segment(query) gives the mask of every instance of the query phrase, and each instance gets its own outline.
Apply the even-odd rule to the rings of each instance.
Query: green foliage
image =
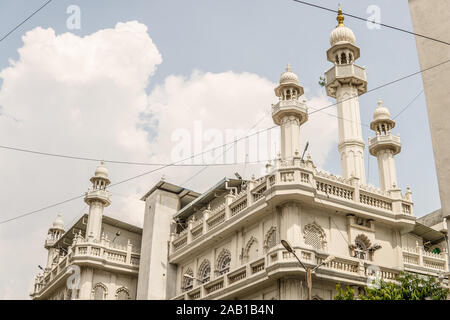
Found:
[[[325,85],[325,78],[324,78],[320,76],[319,79],[318,84],[322,87],[326,86]]]
[[[334,300],[355,300],[355,293],[353,289],[352,289],[348,286],[346,287],[346,291],[344,292],[340,285],[341,284],[337,284],[336,289],[337,289],[337,293],[335,297],[334,296]]]
[[[336,286],[337,292],[336,296],[333,298],[336,300],[352,300],[356,299],[365,300],[446,300],[449,292],[447,288],[442,288],[436,278],[430,276],[426,277],[415,274],[407,273],[402,273],[397,277],[396,282],[387,282],[382,280],[374,281],[372,285],[364,287],[365,294],[355,297],[353,290],[347,286],[345,293],[339,284]]]

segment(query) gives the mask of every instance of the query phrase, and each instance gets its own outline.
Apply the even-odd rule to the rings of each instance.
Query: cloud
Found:
[[[0,118],[0,144],[71,155],[84,155],[88,157],[125,160],[148,159],[150,155],[150,145],[147,132],[138,125],[140,114],[145,110],[147,103],[146,88],[149,80],[162,60],[160,53],[147,32],[146,25],[134,21],[125,23],[118,23],[114,28],[101,30],[81,38],[71,33],[56,35],[52,29],[35,28],[23,36],[23,46],[18,50],[19,58],[0,72],[3,81],[0,93],[0,102],[2,114]],[[0,160],[2,171],[2,183],[0,187],[3,220],[24,212],[45,206],[83,193],[89,186],[89,179],[95,168],[96,163],[50,158],[2,150]],[[15,279],[16,290],[21,293],[22,298],[27,298],[29,281],[38,270],[36,265],[44,263],[46,255],[43,245],[47,229],[58,211],[62,212],[64,220],[68,224],[88,210],[81,199],[69,204],[0,226],[0,240],[3,246],[9,246],[15,250],[2,248],[0,284],[9,283],[9,279]],[[113,195],[113,205],[106,210],[108,214],[135,223],[139,222],[143,213],[143,205],[137,196],[141,185],[137,182],[127,185],[127,197]],[[132,176],[143,169],[129,166],[111,166],[109,167],[112,180]],[[0,297],[8,295],[2,288],[7,286],[0,285]]]

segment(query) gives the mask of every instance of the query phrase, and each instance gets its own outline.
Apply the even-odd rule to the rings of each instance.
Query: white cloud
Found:
[[[0,103],[3,115],[0,119],[0,144],[58,153],[109,159],[133,160],[150,158],[150,149],[146,131],[137,127],[140,113],[145,110],[147,102],[146,88],[148,80],[162,61],[161,56],[148,34],[146,26],[137,22],[117,23],[116,28],[101,30],[83,38],[70,33],[58,35],[51,29],[36,28],[23,36],[23,45],[19,50],[19,59],[0,72],[3,82],[0,92]],[[95,169],[95,163],[42,157],[2,150],[0,160],[2,171],[2,183],[0,187],[3,220],[20,213],[35,209],[83,193],[89,185],[89,178]],[[43,245],[47,228],[60,210],[67,224],[78,215],[87,211],[81,199],[69,204],[0,226],[1,255],[0,298],[8,294],[1,288],[13,278],[17,291],[26,299],[29,281],[38,270],[36,265],[44,263],[46,254]],[[131,199],[113,195],[113,205],[107,209],[108,214],[133,222],[138,222],[142,216],[143,206],[136,196]],[[128,177],[143,170],[135,167],[110,165],[110,172],[113,180]],[[127,184],[127,195],[136,195],[141,192],[139,183]]]

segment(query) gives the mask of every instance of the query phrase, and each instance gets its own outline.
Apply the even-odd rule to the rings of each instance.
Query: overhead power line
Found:
[[[227,143],[221,146],[213,148],[191,156],[187,158],[176,161],[142,173],[137,175],[120,181],[116,183],[111,184],[109,187],[111,188],[118,185],[128,182],[152,173],[174,165],[184,161],[190,160],[196,157],[212,151],[224,146],[231,144]],[[83,195],[78,195],[62,201],[31,211],[27,212],[11,218],[0,221],[0,225],[9,222],[28,216],[33,214],[38,213],[51,208],[82,198],[86,194],[81,194]],[[250,136],[241,137],[232,142],[231,143],[234,143]],[[257,133],[251,134],[253,135],[263,131],[269,130],[277,126],[273,126],[273,127],[258,131]]]
[[[135,176],[118,182],[114,184],[110,185],[110,187],[116,186],[124,183],[163,169],[194,158],[198,156],[225,146],[231,143],[234,143],[265,131],[268,131],[278,126],[275,125],[268,128],[261,130],[249,135],[240,138],[236,140],[191,156],[189,157],[172,163],[166,164],[154,169]],[[1,221],[0,220],[0,225],[29,215],[37,213],[80,198],[84,197],[84,194],[50,205],[46,206],[42,208],[35,210]],[[402,77],[400,78],[381,85],[367,91],[366,93],[372,92],[379,89],[398,82],[407,78],[434,68],[444,64],[450,61],[450,59],[435,65]],[[337,105],[337,103],[333,103],[325,107],[317,109],[315,111],[308,113],[311,114],[316,113],[333,106]],[[66,156],[73,158],[83,158],[84,161],[91,158],[76,157]],[[344,101],[355,98],[354,96],[349,98],[342,101]],[[109,160],[110,163],[116,160]],[[53,155],[55,154],[46,154],[47,155]],[[100,159],[95,159],[96,162]],[[45,153],[40,152],[39,153],[43,154]],[[60,156],[62,155],[54,155],[56,156]],[[334,115],[332,116],[339,117]],[[105,162],[108,160],[104,160]]]
[[[28,149],[4,145],[0,145],[0,149],[29,153],[46,156],[88,161],[98,162],[103,161],[106,163],[151,166],[165,166],[170,164],[167,163],[155,163],[131,161],[125,161],[110,159],[104,159],[79,156],[74,156],[62,154],[52,153]],[[365,94],[369,93],[419,74],[437,67],[449,62],[450,59],[418,71],[388,82],[367,91]],[[327,115],[346,120],[347,121],[354,121],[352,120],[343,118],[334,114],[323,112],[323,109],[324,110],[337,105],[338,103],[337,102],[318,108],[308,106],[308,108],[315,110],[308,113],[311,115],[318,112],[322,112]],[[265,131],[268,131],[278,126],[276,125],[270,127],[245,136],[231,142],[211,149],[204,152],[210,152],[225,146],[258,134]],[[206,166],[204,165],[213,166],[236,165],[241,163],[234,163],[232,164],[182,164],[170,165],[172,166],[187,166],[191,167],[198,166]],[[340,101],[342,102],[356,98],[358,96],[353,96]],[[361,125],[368,127],[370,125],[360,122]],[[194,155],[195,157],[202,154]]]
[[[449,62],[450,62],[450,59],[447,60],[437,64],[420,70],[415,72],[388,82],[371,89],[366,91],[364,94],[365,94],[378,90],[382,88],[401,81],[416,75],[422,73],[440,66]],[[312,108],[316,109],[308,114],[310,115],[322,111],[338,104],[338,102],[337,102],[335,103],[334,103],[318,109]],[[340,102],[342,102],[356,98],[358,96],[352,96],[350,97],[345,99]]]
[[[36,14],[50,3],[53,0],[48,0],[40,7],[31,14],[12,29],[2,37],[0,38],[0,42],[4,40],[6,38],[21,26]]]
[[[15,147],[0,145],[0,149],[4,149],[8,150],[21,152],[53,157],[64,158],[68,159],[88,161],[97,162],[101,162],[117,164],[137,165],[142,166],[163,166],[169,163],[154,163],[126,161],[114,160],[108,160],[97,158],[93,158],[78,156],[74,156],[62,154],[51,153],[33,150]],[[177,164],[172,166],[187,167],[206,166],[224,166],[242,164],[244,163],[209,163],[207,164]],[[210,150],[219,149],[222,146],[219,146]],[[259,162],[258,160],[254,162]]]
[[[406,33],[416,36],[424,38],[441,43],[446,45],[450,45],[450,43],[445,41],[428,36],[420,34],[404,29],[390,25],[384,24],[385,23],[380,23],[358,16],[342,11],[343,15],[349,17],[379,25],[384,27],[389,28]],[[337,10],[321,6],[307,2],[299,0],[292,0],[295,2],[309,6],[317,8],[331,12],[338,13],[338,11]]]
[[[181,184],[181,186],[185,185],[185,184],[193,179],[204,171],[209,167],[207,166],[205,166],[195,173]],[[263,114],[265,115],[259,119],[247,132],[247,134],[253,129],[263,120],[266,118],[267,114]],[[223,156],[225,152],[228,152],[233,146],[232,144],[231,146],[215,158],[215,160],[216,160]]]
[[[397,114],[392,118],[394,120],[410,107],[424,91],[423,88],[406,106]]]

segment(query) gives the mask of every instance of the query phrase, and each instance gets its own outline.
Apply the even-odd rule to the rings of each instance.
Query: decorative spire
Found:
[[[287,71],[285,72],[291,72],[291,68],[289,63],[288,63],[285,70]]]
[[[338,22],[338,27],[343,26],[344,26],[343,20],[344,22],[344,16],[342,12],[342,10],[340,4],[338,6],[338,15],[336,19]]]

